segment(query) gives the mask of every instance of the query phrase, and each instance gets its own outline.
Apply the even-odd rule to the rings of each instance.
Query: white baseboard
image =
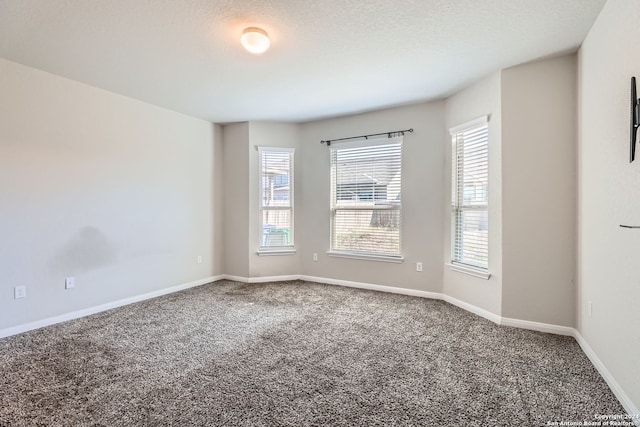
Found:
[[[289,274],[285,276],[267,276],[253,277],[235,276],[231,274],[223,274],[221,279],[227,280],[231,280],[235,282],[248,283],[258,283],[281,282],[287,282],[291,280],[300,280],[301,275],[297,274]]]
[[[537,322],[502,317],[500,323],[502,325],[541,332],[574,337],[576,330],[571,327],[562,326]]]
[[[280,276],[257,277],[248,278],[248,283],[262,283],[282,281],[288,281],[299,280],[300,276],[298,275],[284,275]]]
[[[288,281],[299,280],[301,276],[299,275],[289,275],[271,276],[251,277],[247,277],[232,275],[225,275],[227,274],[221,276],[221,279],[229,280],[244,283],[263,283],[283,281]]]
[[[268,276],[256,277],[247,277],[231,275],[222,275],[223,279],[244,283],[264,283],[280,281],[286,281],[301,280],[326,284],[363,289],[421,297],[433,299],[442,299],[442,294],[438,293],[411,289],[365,283],[320,277],[313,276],[299,275]]]
[[[240,276],[230,275],[225,274],[223,275],[222,275],[221,279],[239,282],[244,283],[249,283],[249,278]]]
[[[458,307],[477,315],[489,320],[499,325],[500,325],[502,320],[501,316],[466,302],[457,299],[448,295],[442,294],[442,299],[447,302]]]
[[[83,317],[111,309],[168,294],[213,282],[222,279],[222,276],[213,276],[202,279],[143,294],[130,297],[88,308],[75,311],[11,327],[0,330],[0,338],[6,337],[52,325],[66,321]]]
[[[280,281],[285,281],[302,280],[311,282],[364,289],[390,293],[394,293],[433,299],[442,299],[442,294],[438,293],[411,289],[372,284],[320,277],[313,276],[299,275],[268,276],[256,277],[247,277],[231,275],[222,275],[223,279],[244,283],[264,283]]]
[[[442,294],[433,292],[423,291],[411,289],[380,285],[334,279],[303,275],[298,278],[302,280],[326,284],[364,289],[390,293],[392,293],[434,299],[442,299]]]
[[[595,353],[580,333],[580,332],[574,329],[574,337],[579,344],[583,351],[600,374],[606,382],[627,413],[634,416],[635,418],[628,420],[616,420],[619,421],[634,421],[636,425],[640,427],[640,411],[636,405],[632,401]]]

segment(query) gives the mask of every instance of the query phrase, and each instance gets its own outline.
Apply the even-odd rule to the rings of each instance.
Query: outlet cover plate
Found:
[[[15,286],[14,289],[14,298],[16,299],[25,298],[26,296],[26,286]]]

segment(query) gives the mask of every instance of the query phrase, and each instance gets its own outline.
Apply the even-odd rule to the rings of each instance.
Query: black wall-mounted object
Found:
[[[637,98],[636,83],[636,78],[631,76],[631,85],[630,108],[630,162],[633,162],[635,158],[637,131],[640,124],[640,99]]]
[[[637,131],[640,124],[640,99],[637,98],[636,81],[635,77],[631,77],[631,85],[630,108],[630,162],[633,162],[635,158]],[[621,224],[619,227],[629,229],[640,229],[640,225],[625,225]]]

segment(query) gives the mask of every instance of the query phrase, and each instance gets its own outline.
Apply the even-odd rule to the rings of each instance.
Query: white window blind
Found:
[[[390,138],[386,137],[346,143],[335,143],[330,147],[331,165],[331,251],[364,255],[381,255],[395,257],[401,257],[401,208],[402,136]]]
[[[488,269],[488,128],[486,117],[479,119],[451,130],[452,138],[452,244],[452,263],[483,269]]]
[[[294,148],[259,147],[260,179],[260,215],[261,219],[260,242],[260,249],[292,248],[294,243],[293,225],[294,215],[293,209],[294,179]]]

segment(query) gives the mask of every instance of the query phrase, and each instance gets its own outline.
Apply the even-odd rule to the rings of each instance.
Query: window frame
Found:
[[[283,255],[295,253],[295,152],[295,148],[266,146],[257,146],[258,154],[258,219],[258,255]],[[289,170],[288,174],[289,196],[289,201],[288,206],[269,206],[264,204],[265,198],[263,180],[263,168],[264,164],[263,157],[264,153],[288,153],[289,157]],[[289,211],[290,224],[289,225],[289,244],[275,246],[265,245],[264,222],[264,211]]]
[[[376,138],[368,138],[364,140],[352,141],[335,142],[329,147],[330,165],[330,220],[329,249],[327,255],[334,257],[401,263],[404,259],[402,253],[402,201],[403,157],[404,145],[402,136],[395,136],[391,138],[385,136]],[[392,144],[398,144],[400,147],[400,184],[398,205],[393,207],[373,205],[369,207],[343,206],[339,205],[338,193],[340,193],[337,181],[337,171],[334,159],[337,160],[335,152],[339,150],[380,146]],[[381,212],[386,211],[397,211],[398,225],[398,253],[393,253],[371,252],[363,250],[347,250],[334,247],[336,227],[335,220],[338,211],[368,210]],[[371,200],[376,200],[374,195]]]
[[[452,141],[451,182],[451,246],[450,250],[451,262],[447,265],[453,270],[485,279],[489,279],[490,257],[490,220],[489,216],[490,202],[490,190],[489,151],[490,147],[489,128],[489,116],[483,116],[450,129]],[[484,148],[486,159],[486,190],[483,204],[465,204],[461,199],[459,180],[461,178],[459,154],[460,135],[478,130],[485,127],[486,137],[486,147]],[[486,212],[486,227],[487,231],[485,252],[487,261],[485,266],[467,262],[460,256],[459,245],[463,243],[459,241],[459,236],[463,235],[458,231],[459,224],[458,217],[464,211]],[[466,193],[463,187],[462,196]]]

